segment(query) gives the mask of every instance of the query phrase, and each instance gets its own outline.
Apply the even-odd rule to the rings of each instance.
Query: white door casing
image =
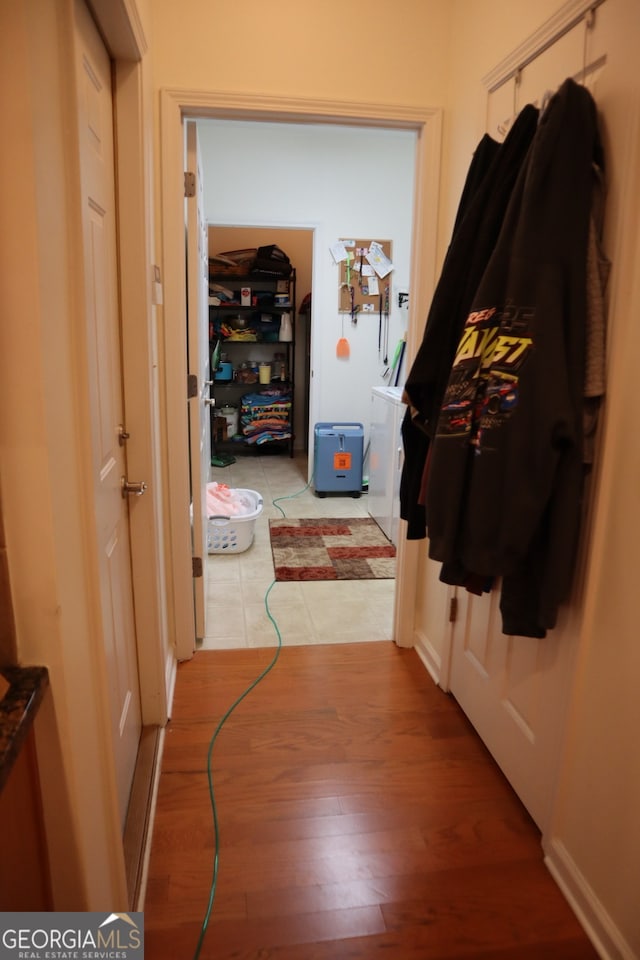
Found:
[[[116,256],[116,209],[110,60],[84,3],[76,2],[76,65],[80,155],[86,331],[89,396],[89,415],[92,426],[92,462],[94,485],[95,522],[100,578],[100,598],[120,819],[124,825],[141,732],[141,716],[131,573],[128,503],[122,496],[121,481],[126,475],[125,447],[118,434],[123,422],[121,358]]]
[[[160,92],[162,245],[164,272],[164,312],[173,322],[165,325],[164,354],[172,360],[166,366],[169,517],[168,527],[171,538],[171,577],[173,628],[178,658],[191,655],[193,632],[193,604],[185,602],[190,589],[190,559],[188,449],[186,422],[179,404],[184,389],[185,349],[184,324],[185,294],[184,286],[183,197],[179,192],[184,168],[184,118],[219,117],[238,119],[325,123],[399,128],[417,131],[415,178],[415,212],[412,237],[410,306],[407,345],[407,364],[411,363],[419,344],[421,328],[434,286],[436,257],[436,234],[442,115],[438,108],[276,97],[254,94],[219,93],[165,88]],[[401,538],[398,549],[398,571],[395,610],[394,639],[400,644],[410,643],[417,570],[415,554]],[[312,381],[310,400],[311,421],[316,400]]]
[[[208,311],[208,232],[204,214],[202,169],[195,121],[188,121],[186,125],[187,171],[195,176],[195,191],[186,201],[187,269],[187,292],[188,370],[197,385],[196,394],[188,400],[189,416],[192,546],[194,558],[202,561],[202,575],[194,574],[193,581],[196,637],[201,638],[205,635],[205,587],[207,544],[206,487],[209,478],[211,457],[210,408],[207,402],[210,392],[209,334]]]

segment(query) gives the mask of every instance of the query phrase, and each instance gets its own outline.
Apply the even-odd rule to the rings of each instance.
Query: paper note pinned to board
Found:
[[[382,279],[388,275],[393,270],[393,265],[391,261],[384,252],[381,245],[373,240],[370,245],[369,251],[366,255],[366,259],[373,268],[378,277]]]
[[[331,253],[336,264],[346,260],[348,255],[346,247],[343,241],[336,241],[330,248]]]

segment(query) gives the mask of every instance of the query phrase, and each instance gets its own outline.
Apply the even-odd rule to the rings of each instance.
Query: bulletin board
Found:
[[[339,239],[347,250],[348,258],[339,262],[339,312],[357,316],[370,314],[377,315],[383,310],[388,313],[391,302],[391,291],[392,269],[383,277],[378,276],[375,269],[367,259],[372,243],[378,244],[388,261],[392,264],[392,241],[346,238]]]

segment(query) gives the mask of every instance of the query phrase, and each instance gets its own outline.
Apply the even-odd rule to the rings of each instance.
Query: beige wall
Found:
[[[221,0],[191,0],[187,4],[168,0],[153,0],[152,9],[154,57],[157,85],[194,89],[259,93],[272,95],[418,105],[442,103],[447,71],[450,3],[446,0],[398,0],[391,6],[383,0],[369,0],[366,6],[334,0],[301,3],[297,0],[245,0],[234,4]]]
[[[562,5],[556,0],[537,0],[536,4],[527,0],[454,0],[450,5],[452,18],[451,29],[452,40],[447,64],[448,78],[447,107],[443,129],[443,168],[440,216],[440,255],[444,256],[463,183],[474,149],[484,130],[486,92],[481,80],[490,70],[532,33]]]

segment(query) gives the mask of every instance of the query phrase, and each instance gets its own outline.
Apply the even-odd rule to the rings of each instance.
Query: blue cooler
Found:
[[[315,424],[314,433],[314,483],[316,494],[321,497],[330,492],[341,493],[350,493],[355,497],[359,497],[362,489],[363,451],[363,442],[364,432],[362,423],[323,423]]]

